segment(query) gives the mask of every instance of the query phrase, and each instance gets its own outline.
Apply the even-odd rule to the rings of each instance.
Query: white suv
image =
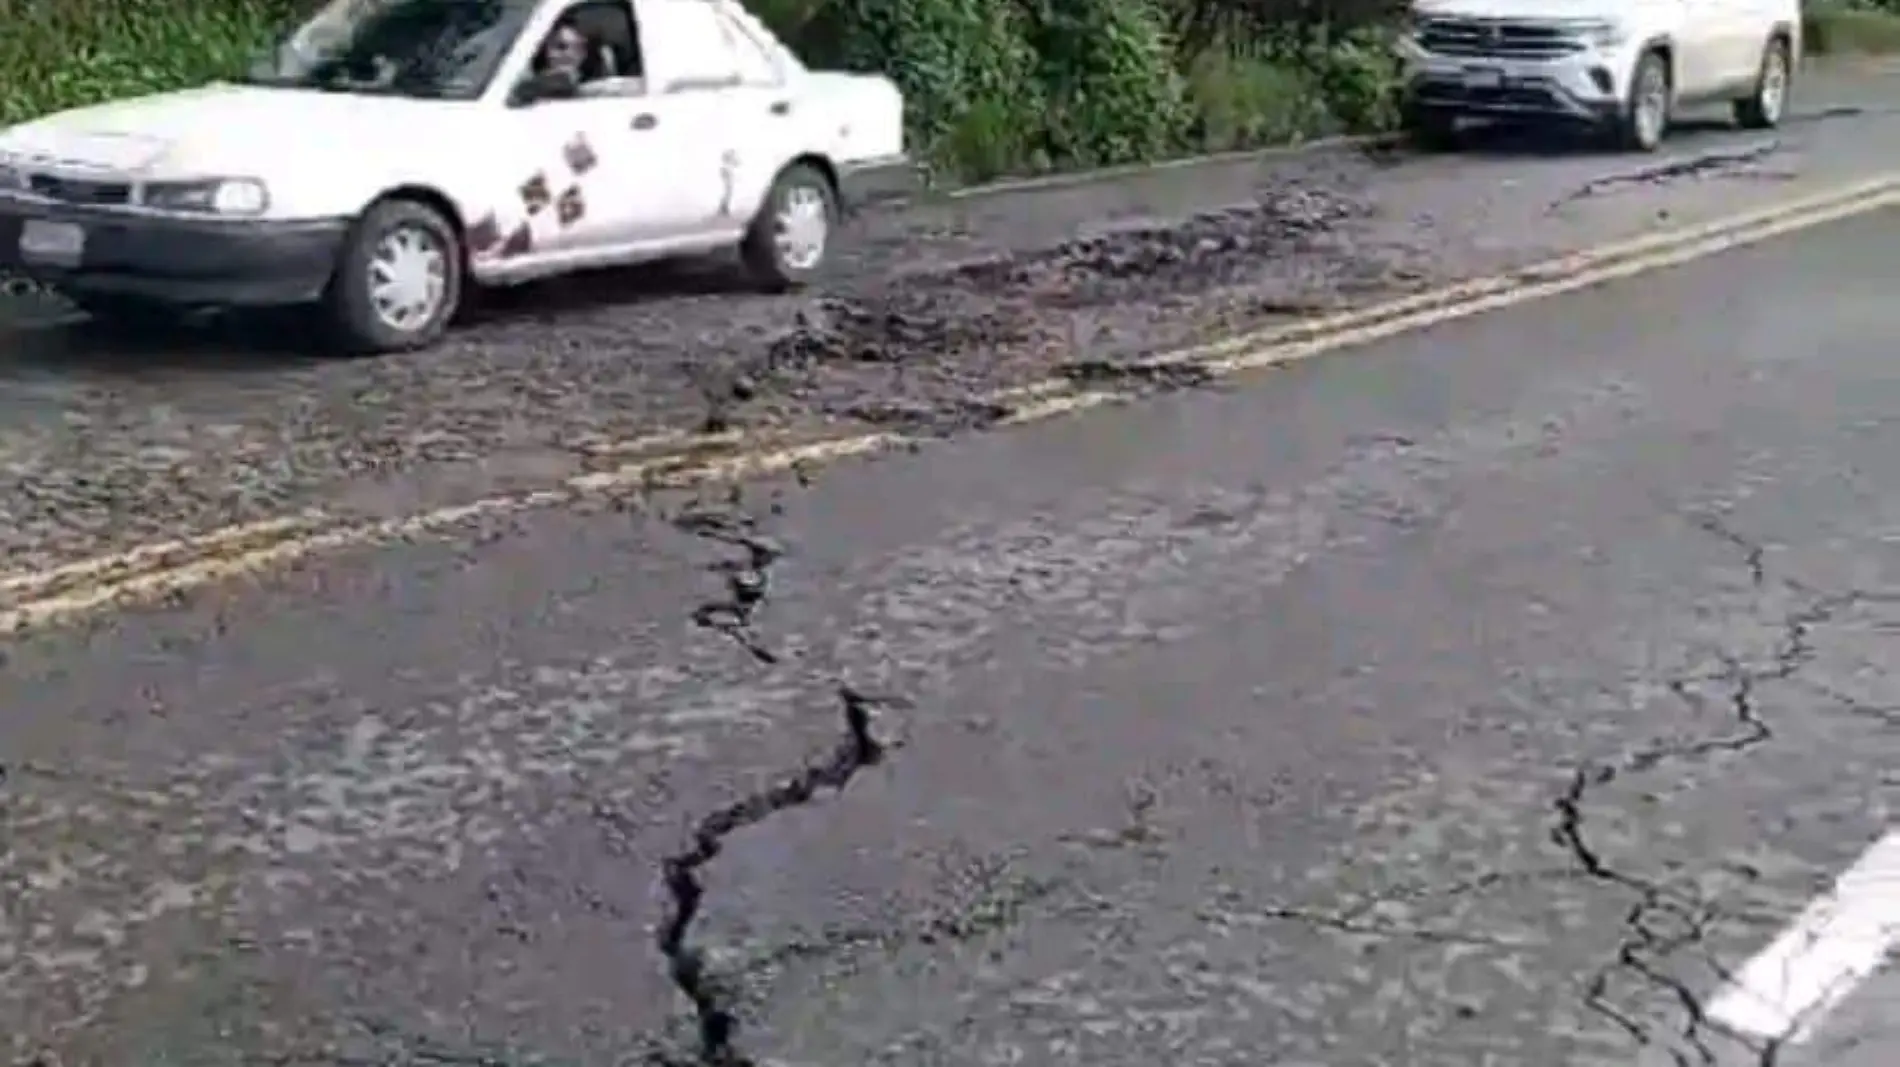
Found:
[[[1398,48],[1404,67],[1403,119],[1407,131],[1425,147],[1449,147],[1460,118],[1565,123],[1605,132],[1624,148],[1648,151],[1657,148],[1675,110],[1684,105],[1731,101],[1737,122],[1748,128],[1773,128],[1781,119],[1800,52],[1800,0],[1418,0]]]

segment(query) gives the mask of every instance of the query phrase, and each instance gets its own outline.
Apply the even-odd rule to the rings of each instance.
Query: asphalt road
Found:
[[[1786,129],[1767,136],[1689,127],[1655,160],[1508,141],[1480,143],[1468,154],[1439,160],[1335,153],[1171,171],[1095,186],[993,196],[876,215],[857,225],[834,285],[805,297],[769,299],[731,291],[734,274],[719,269],[619,272],[554,283],[488,303],[438,351],[397,359],[330,363],[297,354],[295,334],[270,321],[198,334],[113,341],[90,329],[47,326],[43,307],[16,300],[11,325],[0,323],[0,569],[13,572],[312,507],[354,515],[398,512],[586,467],[625,439],[665,430],[892,426],[948,434],[984,427],[1001,415],[988,393],[1055,374],[1112,372],[1121,361],[1212,333],[1272,324],[1749,207],[1900,169],[1900,77],[1835,66],[1808,76]]]
[[[1880,214],[1638,280],[1467,320],[1218,390],[1188,389],[1058,423],[994,432],[730,496],[541,513],[441,542],[391,546],[10,645],[0,728],[0,1054],[38,1065],[1014,1064],[1101,1065],[1889,1064],[1900,976],[1876,969],[1900,918],[1878,893],[1845,935],[1874,971],[1797,1045],[1759,1047],[1719,1028],[1710,1006],[1891,823],[1900,760],[1900,691],[1882,668],[1900,620],[1900,477],[1891,270],[1900,217]]]

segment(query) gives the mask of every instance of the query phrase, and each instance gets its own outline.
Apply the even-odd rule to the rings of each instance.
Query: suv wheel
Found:
[[[1669,68],[1663,53],[1652,51],[1643,55],[1631,77],[1629,93],[1616,124],[1615,134],[1619,147],[1649,153],[1660,146],[1670,118],[1672,89]]]
[[[1769,41],[1765,47],[1756,84],[1750,95],[1733,103],[1736,123],[1746,129],[1762,130],[1777,127],[1784,113],[1791,77],[1791,51],[1786,40],[1778,35]]]
[[[453,225],[438,210],[411,200],[384,200],[373,205],[350,231],[326,297],[326,310],[338,342],[351,354],[375,354],[420,349],[439,339],[459,308],[463,282],[463,259],[460,241]]]
[[[1451,151],[1457,147],[1458,129],[1455,114],[1408,103],[1401,112],[1401,129],[1411,144],[1422,151],[1433,152]]]

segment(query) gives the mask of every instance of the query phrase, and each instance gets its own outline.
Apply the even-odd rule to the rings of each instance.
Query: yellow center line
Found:
[[[385,520],[349,521],[316,513],[243,525],[40,571],[0,577],[0,592],[13,602],[0,610],[0,635],[15,635],[118,605],[145,603],[344,549],[417,538],[487,518],[567,505],[579,499],[757,478],[926,443],[929,439],[888,431],[800,440],[778,436],[668,432],[589,449],[594,458],[639,454],[643,458],[573,476],[545,489],[502,495]],[[1156,356],[1145,366],[1195,368],[1217,378],[1275,367],[1444,323],[1693,261],[1807,228],[1900,204],[1900,175],[1852,185],[1699,226],[1666,231],[1562,257],[1522,270]],[[989,399],[1011,410],[1002,425],[1023,425],[1126,400],[1128,394],[1111,388],[1086,388],[1061,378],[999,392]]]
[[[227,547],[294,536],[309,530],[322,522],[319,516],[308,514],[302,516],[276,518],[220,528],[203,535],[141,545],[119,554],[82,560],[49,568],[16,572],[0,577],[0,594],[15,595],[102,579],[119,577],[169,565]]]

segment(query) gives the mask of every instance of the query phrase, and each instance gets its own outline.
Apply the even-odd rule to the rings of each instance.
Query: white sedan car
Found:
[[[747,269],[768,287],[796,286],[821,270],[844,208],[908,185],[915,173],[904,155],[902,96],[886,77],[809,70],[735,0],[334,0],[240,80],[62,112],[0,132],[0,267],[50,284],[99,317],[168,315],[185,308],[316,304],[350,351],[417,349],[441,336],[470,284],[503,286],[588,267],[739,248]]]

